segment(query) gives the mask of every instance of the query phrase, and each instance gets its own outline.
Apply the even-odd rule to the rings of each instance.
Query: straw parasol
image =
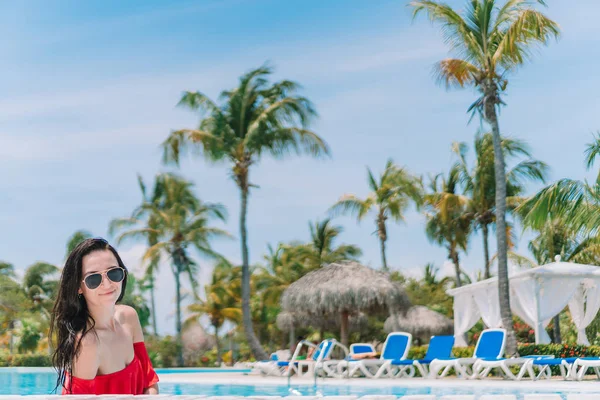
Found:
[[[293,313],[307,314],[313,317],[324,317],[340,316],[339,325],[341,329],[341,340],[346,346],[348,342],[349,320],[351,315],[356,315],[360,312],[370,313],[385,311],[395,313],[401,313],[409,309],[410,303],[406,294],[400,285],[390,280],[388,274],[383,273],[364,266],[354,261],[345,261],[337,263],[332,263],[309,273],[290,285],[284,292],[281,298],[282,310]]]
[[[384,329],[386,332],[403,331],[409,332],[416,338],[422,340],[426,340],[435,335],[444,335],[453,333],[453,321],[442,314],[434,311],[424,306],[413,306],[403,315],[393,314],[384,322]]]
[[[322,315],[314,315],[303,313],[294,313],[283,311],[278,314],[276,320],[276,324],[279,329],[284,332],[288,332],[299,326],[308,326],[319,329],[332,330],[340,329],[340,318],[328,318]],[[358,313],[350,315],[348,321],[348,328],[350,332],[359,331],[365,328],[368,324],[368,316],[362,312],[358,312]]]

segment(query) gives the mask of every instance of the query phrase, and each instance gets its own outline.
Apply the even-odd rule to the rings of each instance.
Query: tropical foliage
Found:
[[[495,163],[492,134],[478,132],[475,137],[474,144],[475,161],[474,166],[470,166],[467,159],[468,147],[466,143],[455,143],[452,147],[459,160],[456,165],[464,192],[469,198],[468,211],[472,214],[474,230],[481,230],[483,239],[484,259],[484,280],[491,277],[490,265],[491,261],[489,249],[489,231],[496,219],[495,212]],[[548,167],[544,162],[531,158],[531,152],[528,145],[522,140],[506,137],[501,137],[501,146],[506,162],[517,161],[506,173],[506,179],[507,211],[512,211],[522,200],[528,181],[534,182],[539,181],[544,182],[547,175]],[[508,249],[511,236],[507,235]],[[508,221],[506,227],[510,227]]]
[[[413,175],[406,170],[395,165],[392,160],[388,160],[383,172],[377,180],[371,170],[367,169],[368,184],[371,191],[367,198],[361,199],[352,194],[347,194],[341,197],[331,208],[332,214],[349,213],[354,214],[359,222],[371,213],[375,215],[376,232],[380,242],[382,267],[384,271],[389,271],[386,255],[386,242],[388,238],[386,221],[390,218],[395,221],[404,221],[404,216],[411,201],[418,205],[422,203],[422,184],[420,178]]]
[[[535,158],[525,141],[500,134],[498,116],[510,75],[529,58],[534,48],[559,35],[558,25],[535,8],[535,2],[522,0],[471,0],[462,14],[440,1],[418,0],[410,2],[415,15],[424,14],[440,25],[454,57],[439,61],[434,70],[440,82],[449,87],[473,87],[479,95],[467,111],[488,125],[489,131],[476,132],[471,150],[467,143],[453,143],[450,154],[454,161],[445,172],[430,176],[425,185],[421,176],[388,160],[379,176],[367,167],[368,193],[363,197],[349,193],[332,199],[327,218],[309,221],[306,240],[274,241],[255,265],[250,262],[247,218],[249,195],[257,186],[250,174],[266,155],[280,160],[293,153],[325,158],[331,152],[324,139],[310,128],[317,114],[312,102],[300,94],[300,84],[288,80],[272,81],[273,68],[265,66],[246,72],[232,89],[222,91],[216,102],[198,90],[184,92],[178,105],[199,114],[197,127],[173,130],[162,143],[163,163],[178,165],[188,153],[213,163],[225,163],[240,195],[239,240],[241,260],[236,262],[215,250],[219,240],[233,237],[221,227],[228,217],[224,206],[201,201],[192,182],[174,173],[159,173],[149,185],[138,175],[140,200],[128,216],[109,221],[109,233],[120,244],[129,240],[144,246],[141,272],[133,270],[123,302],[135,307],[148,337],[149,354],[156,366],[208,365],[234,362],[236,358],[267,358],[267,352],[286,346],[288,337],[322,338],[330,327],[302,324],[288,330],[276,324],[282,293],[297,280],[328,263],[362,259],[361,247],[343,242],[344,228],[331,218],[351,214],[359,223],[368,217],[374,222],[381,258],[381,270],[404,287],[413,305],[423,305],[452,318],[452,300],[446,290],[492,276],[492,262],[497,261],[501,312],[505,328],[517,331],[517,339],[523,343],[531,339],[531,328],[510,315],[507,274],[508,261],[525,264],[527,260],[514,249],[519,224],[534,236],[527,245],[537,265],[550,262],[559,255],[566,261],[600,264],[600,176],[592,183],[566,179],[551,184],[529,198],[529,185],[546,181],[548,166]],[[9,351],[10,366],[47,361],[48,343],[48,320],[61,267],[41,261],[24,268],[0,261],[0,344]],[[413,209],[425,218],[424,233],[431,242],[444,248],[451,267],[446,277],[435,264],[428,263],[417,274],[388,262],[387,255],[390,238],[388,221],[404,222]],[[175,286],[174,315],[176,337],[158,336],[156,279],[160,267],[170,269]],[[183,331],[198,324],[210,331],[215,346],[193,361],[184,357]],[[355,342],[383,340],[383,316],[367,314],[367,326],[351,334]],[[474,246],[482,246],[484,257],[479,270],[469,271],[463,267],[465,254]],[[555,320],[555,337],[573,341],[576,334],[563,315]],[[600,132],[584,153],[589,169],[600,152]],[[66,253],[92,234],[80,229],[67,240]],[[599,318],[588,327],[588,335],[598,338]],[[496,255],[490,254],[489,234],[496,232]],[[509,335],[508,354],[516,352],[515,336]],[[208,282],[200,282],[201,271],[213,269]],[[475,340],[483,326],[479,323],[469,334]],[[473,237],[481,232],[482,243],[474,244]],[[520,346],[521,353],[537,349]]]
[[[164,255],[170,259],[171,270],[175,281],[176,329],[178,340],[181,340],[182,328],[182,278],[186,276],[193,292],[197,293],[199,265],[192,257],[191,248],[195,248],[201,255],[212,258],[222,258],[211,248],[211,241],[216,238],[229,236],[224,230],[209,225],[212,219],[218,219],[224,221],[226,217],[225,209],[220,205],[201,202],[193,193],[191,183],[173,174],[165,174],[158,177],[155,185],[160,187],[160,199],[144,203],[135,210],[132,218],[113,221],[112,228],[131,226],[131,229],[125,231],[117,238],[118,242],[131,238],[143,238],[150,241],[157,241],[145,251],[143,259],[151,264]],[[183,365],[183,352],[179,357],[179,365]]]
[[[559,36],[559,27],[555,22],[534,8],[534,2],[523,0],[509,0],[501,2],[497,0],[471,0],[462,15],[444,2],[432,0],[415,0],[410,3],[413,9],[415,18],[419,13],[426,13],[431,20],[441,26],[445,42],[449,44],[455,57],[445,59],[436,64],[435,72],[439,81],[447,87],[474,87],[480,95],[467,111],[477,114],[491,127],[495,161],[495,212],[498,255],[498,279],[501,315],[504,327],[507,331],[507,354],[512,355],[517,353],[516,340],[513,330],[508,281],[506,208],[507,186],[504,155],[502,150],[498,114],[499,107],[505,104],[502,98],[508,84],[508,76],[530,58],[533,49],[538,45],[548,43],[551,38]]]
[[[248,198],[252,184],[250,180],[250,168],[259,162],[263,156],[268,155],[277,158],[283,158],[292,152],[299,153],[304,152],[316,157],[327,155],[329,150],[325,141],[314,132],[308,129],[311,121],[316,115],[313,105],[308,99],[297,94],[300,88],[297,83],[287,80],[271,83],[267,80],[273,72],[272,67],[264,66],[248,72],[240,78],[238,88],[223,91],[219,97],[224,101],[220,106],[202,92],[185,92],[179,104],[199,113],[203,117],[197,129],[181,129],[172,132],[164,143],[164,161],[178,163],[182,155],[188,150],[197,149],[206,160],[213,162],[226,161],[230,165],[232,177],[240,191],[241,204],[240,221],[240,228],[242,263],[242,299],[243,321],[246,337],[254,355],[260,358],[267,358],[266,354],[257,338],[253,329],[250,305],[250,273],[248,243],[248,231],[246,226]]]

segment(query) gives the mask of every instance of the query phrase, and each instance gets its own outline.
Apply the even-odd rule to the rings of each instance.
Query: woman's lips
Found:
[[[105,293],[99,295],[101,296],[105,296],[113,294],[116,290],[112,290],[112,291]]]

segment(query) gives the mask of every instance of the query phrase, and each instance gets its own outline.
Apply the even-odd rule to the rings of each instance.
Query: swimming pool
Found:
[[[348,395],[364,396],[369,395],[391,395],[399,397],[406,395],[432,394],[437,396],[457,394],[512,394],[523,400],[523,394],[544,393],[574,394],[583,392],[574,388],[563,389],[559,391],[548,388],[544,390],[543,385],[532,385],[528,382],[521,382],[517,385],[498,382],[488,385],[481,381],[479,385],[472,384],[458,386],[456,381],[446,383],[442,381],[431,382],[423,381],[392,381],[388,380],[376,382],[370,381],[349,383],[329,381],[324,385],[320,379],[316,388],[310,383],[293,382],[289,389],[284,380],[274,381],[263,380],[259,377],[244,377],[241,373],[248,370],[231,371],[238,372],[227,378],[221,369],[158,370],[159,375],[165,379],[160,384],[160,391],[165,394],[221,396],[279,396],[302,395],[321,395],[325,396]],[[39,368],[0,368],[0,395],[16,394],[25,395],[41,395],[50,394],[55,385],[56,375],[51,369]],[[187,375],[194,372],[210,373],[217,371],[221,374],[207,374],[205,383],[178,382],[172,374],[183,372]],[[592,392],[588,389],[583,393],[600,393],[600,387]],[[215,375],[220,375],[220,379],[212,379]]]

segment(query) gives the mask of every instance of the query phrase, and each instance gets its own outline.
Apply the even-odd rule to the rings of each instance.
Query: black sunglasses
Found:
[[[126,273],[122,267],[115,267],[103,272],[93,273],[85,277],[83,280],[88,289],[93,290],[98,288],[101,284],[103,279],[103,275],[106,274],[107,278],[111,281],[117,283],[123,281]]]

